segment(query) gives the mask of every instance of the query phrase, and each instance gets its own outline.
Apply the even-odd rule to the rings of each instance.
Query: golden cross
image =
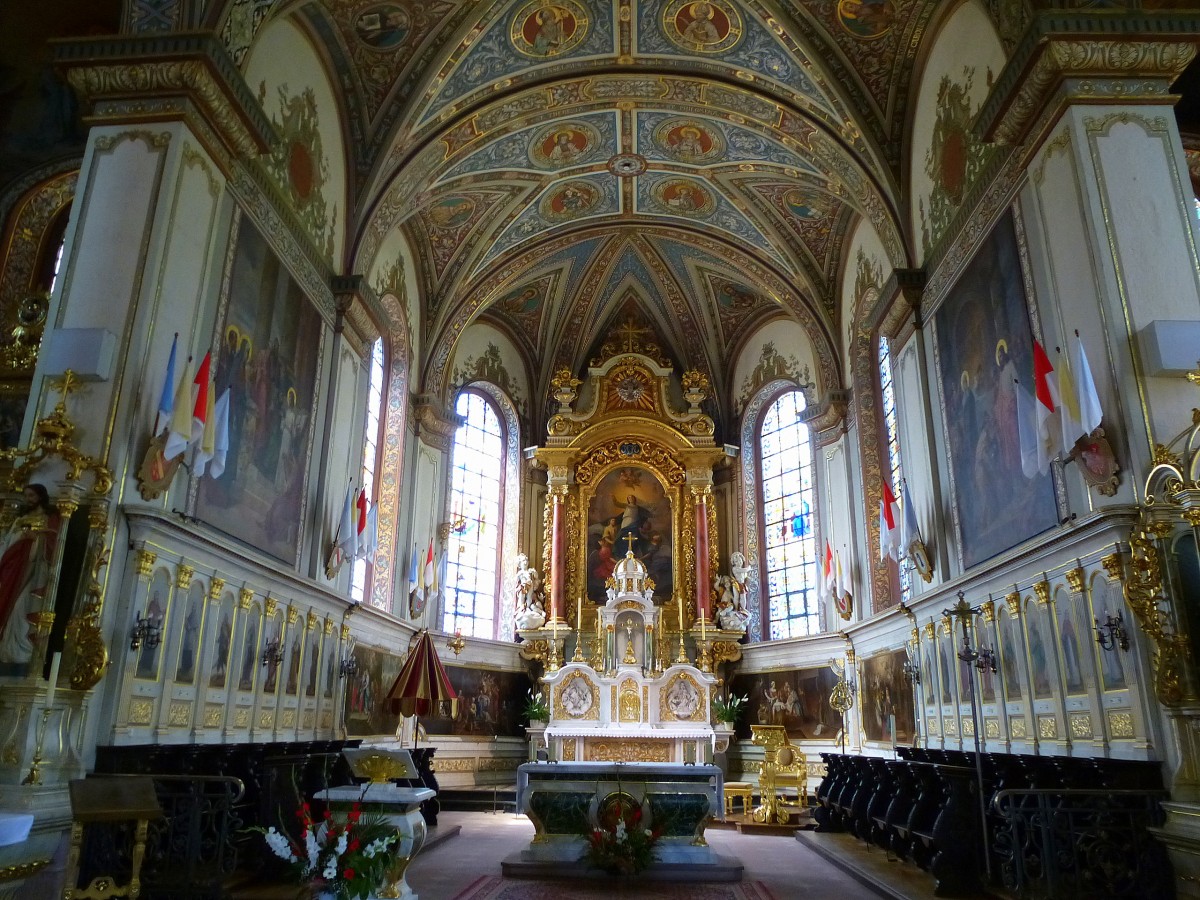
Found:
[[[632,554],[632,549],[633,543],[636,539],[632,533],[628,533],[625,539],[627,542],[628,549],[628,553]]]
[[[639,347],[636,337],[641,334],[646,333],[650,330],[643,327],[639,327],[631,315],[623,325],[618,328],[618,331],[623,332],[625,344],[625,352],[634,352]]]

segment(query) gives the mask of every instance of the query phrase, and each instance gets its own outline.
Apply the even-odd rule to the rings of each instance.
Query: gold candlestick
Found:
[[[40,771],[45,733],[49,716],[53,710],[48,706],[43,709],[41,719],[36,730],[36,737],[34,754],[30,770],[22,781],[22,785],[42,785]]]

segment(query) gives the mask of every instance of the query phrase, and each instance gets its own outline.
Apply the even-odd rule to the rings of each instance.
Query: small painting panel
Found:
[[[1052,695],[1053,673],[1051,666],[1051,644],[1048,632],[1048,624],[1047,614],[1033,601],[1026,604],[1025,616],[1030,658],[1031,676],[1033,681],[1032,690],[1034,699],[1049,699]]]
[[[344,721],[347,732],[350,736],[364,736],[396,733],[400,721],[399,717],[388,710],[384,702],[384,694],[399,674],[402,664],[402,657],[383,650],[356,644],[351,654],[357,663],[357,671],[345,679]],[[332,657],[328,672],[332,675]]]
[[[842,716],[830,706],[829,700],[837,679],[831,667],[783,670],[766,673],[737,675],[733,678],[730,691],[734,695],[747,697],[746,711],[736,722],[737,737],[743,741],[751,738],[751,725],[783,725],[790,740],[834,740],[842,727]]]
[[[182,684],[192,684],[196,674],[196,658],[199,646],[204,607],[206,600],[203,587],[199,583],[193,582],[187,600],[187,609],[183,622],[179,653],[174,680]]]
[[[1008,701],[1020,701],[1023,697],[1021,669],[1024,652],[1019,623],[1010,616],[1006,609],[998,613],[999,648],[1005,696]]]
[[[311,443],[322,329],[320,316],[251,222],[243,217],[238,233],[228,287],[228,302],[216,367],[216,396],[229,392],[229,431],[226,467],[220,478],[199,478],[196,506],[197,517],[239,540],[286,563],[295,565],[306,489],[308,449]]]
[[[214,655],[209,680],[209,687],[219,689],[226,686],[230,661],[230,652],[232,648],[232,624],[233,620],[232,605],[232,596],[228,596],[221,604],[220,617],[216,630]]]
[[[1076,695],[1085,693],[1084,658],[1078,631],[1072,612],[1070,598],[1061,593],[1056,599],[1055,607],[1063,675],[1068,695]]]
[[[661,603],[671,600],[673,580],[673,513],[671,501],[657,477],[649,470],[638,467],[623,467],[607,474],[598,482],[589,507],[587,526],[587,596],[593,603],[602,604],[606,601],[605,583],[612,574],[617,562],[630,550],[646,566],[649,577],[655,582],[655,601]]]
[[[152,575],[147,593],[146,607],[143,616],[164,630],[170,594],[169,576],[165,570],[159,569]],[[135,676],[140,679],[157,679],[161,653],[164,648],[162,644],[152,646],[144,641],[139,648]]]
[[[1011,212],[996,225],[935,315],[937,357],[958,530],[964,567],[969,569],[1055,526],[1058,521],[1053,482],[1049,474],[1024,477],[1018,427],[1018,390],[1033,394],[1033,339],[1022,281],[1022,270]]]
[[[862,716],[866,740],[896,744],[910,744],[915,735],[915,721],[912,686],[903,669],[909,658],[906,650],[900,649],[866,658],[863,662]]]
[[[1128,622],[1127,614],[1123,608],[1122,588],[1120,582],[1109,582],[1101,577],[1093,585],[1092,593],[1094,618],[1098,618],[1102,623],[1109,616],[1121,616],[1124,622]],[[1125,690],[1128,686],[1123,659],[1124,653],[1117,647],[1107,650],[1103,649],[1097,641],[1090,641],[1099,658],[1099,671],[1104,691],[1116,691]]]

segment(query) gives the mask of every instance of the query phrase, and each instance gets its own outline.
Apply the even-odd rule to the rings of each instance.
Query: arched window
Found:
[[[382,413],[385,360],[383,340],[378,338],[372,346],[363,451],[361,484],[365,487],[369,502],[378,503],[378,494],[374,484],[379,456],[379,439]],[[358,602],[365,602],[369,566],[373,561],[366,558],[360,558],[354,562],[352,577],[351,598]],[[372,605],[386,608],[390,598],[384,597],[371,597]]]
[[[820,611],[817,554],[816,549],[811,429],[802,421],[807,399],[802,391],[792,389],[780,394],[766,410],[759,428],[760,487],[762,498],[762,538],[765,549],[765,564],[768,635],[771,640],[814,634],[820,631]]]
[[[501,511],[504,507],[506,438],[500,415],[492,399],[479,391],[467,388],[458,395],[455,411],[466,420],[455,432],[450,477],[450,518],[452,525],[446,544],[446,564],[439,576],[444,594],[443,631],[493,639],[497,632]]]
[[[884,474],[889,480],[894,496],[901,497],[901,462],[894,385],[889,345],[886,337],[881,336],[879,342],[879,374],[881,398],[887,448],[887,467]],[[901,591],[901,601],[907,603],[912,598],[912,587],[911,568],[902,561],[899,567],[899,580]],[[906,552],[908,548],[901,548],[901,553]]]

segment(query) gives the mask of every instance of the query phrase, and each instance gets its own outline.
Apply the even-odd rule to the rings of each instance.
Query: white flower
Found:
[[[320,851],[315,832],[313,828],[309,827],[306,831],[305,838],[305,846],[307,858],[307,864],[302,874],[305,878],[317,868]]]
[[[290,863],[298,862],[298,859],[292,850],[290,843],[286,836],[279,833],[274,827],[270,827],[265,837],[269,847],[274,854]]]
[[[337,857],[342,856],[346,851],[348,844],[348,836],[344,831],[338,838],[335,852]]]
[[[336,859],[329,862],[322,873],[322,877],[327,881],[333,881],[337,876],[337,870]]]

